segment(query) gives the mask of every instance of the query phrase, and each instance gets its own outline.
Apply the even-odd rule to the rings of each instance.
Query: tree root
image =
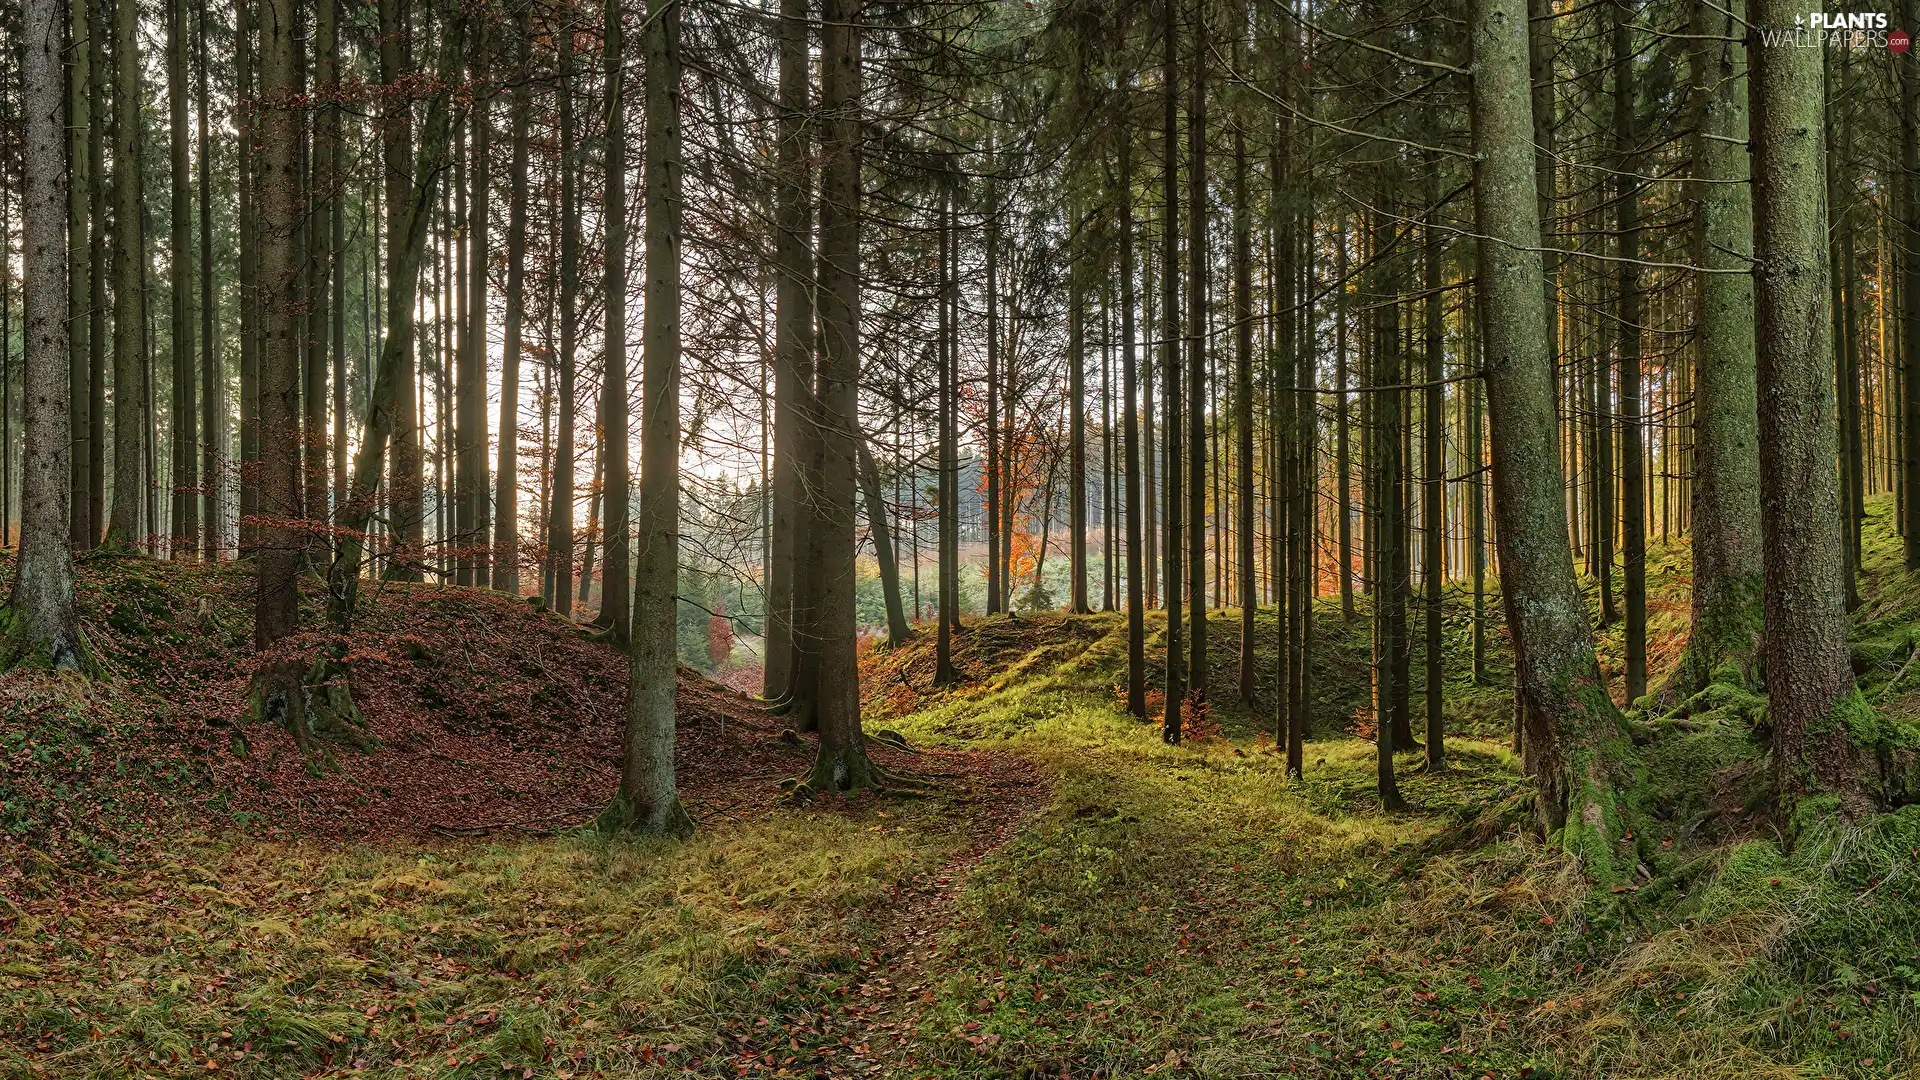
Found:
[[[246,752],[245,729],[255,724],[270,724],[288,730],[311,770],[338,767],[325,743],[340,743],[368,754],[379,748],[379,741],[367,731],[367,722],[352,698],[349,675],[344,665],[336,657],[324,655],[310,663],[303,657],[286,657],[270,661],[255,672],[249,692],[246,721],[235,734],[239,751]]]

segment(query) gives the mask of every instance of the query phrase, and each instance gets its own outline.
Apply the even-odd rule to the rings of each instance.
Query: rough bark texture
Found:
[[[172,552],[176,557],[194,554],[199,538],[197,387],[194,368],[195,334],[195,249],[192,227],[192,195],[188,114],[186,0],[169,0],[167,11],[167,64],[171,174],[169,250],[172,321]]]
[[[89,477],[95,466],[86,437],[89,425],[90,332],[91,278],[98,272],[90,255],[90,231],[99,227],[98,219],[89,215],[94,179],[88,144],[98,140],[99,133],[92,121],[90,74],[91,3],[69,2],[64,5],[69,17],[69,40],[66,126],[68,171],[62,175],[68,197],[67,260],[69,287],[66,324],[70,356],[68,403],[71,454],[69,512],[69,539],[74,548],[84,550],[96,541],[97,533],[89,512],[88,495]]]
[[[146,486],[145,452],[147,433],[144,338],[146,323],[139,224],[141,216],[141,84],[137,38],[137,10],[133,2],[115,4],[113,23],[114,57],[114,161],[112,193],[114,204],[113,254],[114,292],[113,360],[114,364],[114,486],[107,538],[114,547],[126,550],[144,541],[143,509]]]
[[[387,95],[381,119],[386,208],[388,316],[380,363],[384,369],[390,351],[397,366],[388,382],[389,402],[379,402],[378,373],[372,410],[382,412],[391,429],[392,449],[387,495],[388,528],[394,542],[394,557],[388,564],[385,575],[396,580],[419,580],[424,536],[422,453],[415,371],[415,317],[412,300],[418,290],[419,256],[414,254],[411,268],[404,264],[409,257],[410,231],[415,215],[416,184],[411,129],[411,106],[405,94],[394,92]],[[381,81],[390,88],[395,88],[410,62],[409,0],[379,0]],[[420,203],[421,250],[425,250],[424,216],[431,202]],[[405,289],[408,304],[403,310],[392,301]],[[374,420],[370,412],[368,438],[363,439],[361,456],[365,456]],[[374,484],[363,485],[370,500]]]
[[[1207,427],[1208,277],[1206,152],[1207,148],[1206,69],[1208,42],[1203,3],[1192,7],[1193,35],[1187,111],[1189,171],[1187,182],[1187,367],[1187,520],[1187,590],[1191,622],[1186,673],[1190,696],[1196,703],[1205,701],[1208,679],[1206,536],[1207,486],[1204,470],[1208,460]],[[1180,542],[1175,528],[1173,544]]]
[[[1730,0],[1724,14],[1702,7],[1696,13],[1692,56],[1695,121],[1693,211],[1696,261],[1703,269],[1696,282],[1695,461],[1690,538],[1693,556],[1690,635],[1687,651],[1666,696],[1683,697],[1724,676],[1745,685],[1755,678],[1754,664],[1762,631],[1763,552],[1760,546],[1759,449],[1755,371],[1752,251],[1752,196],[1748,185],[1746,50],[1739,25],[1745,10],[1745,0]]]
[[[296,75],[296,0],[266,0],[257,7],[260,23],[260,108],[258,112],[261,178],[258,216],[264,336],[260,375],[260,425],[258,573],[255,613],[255,648],[264,653],[297,630],[297,564],[302,538],[294,522],[300,517],[300,449],[299,404],[301,301],[296,243],[302,220],[298,138],[301,106]],[[284,685],[275,684],[272,693],[289,693]]]
[[[801,472],[805,434],[801,429],[802,398],[811,392],[813,332],[813,313],[808,235],[811,231],[809,148],[805,122],[809,104],[807,0],[782,0],[779,28],[779,137],[776,157],[780,182],[776,195],[775,278],[774,416],[771,537],[763,695],[772,699],[791,694],[795,652],[793,631],[796,557],[804,547]]]
[[[679,463],[681,356],[680,299],[680,233],[682,210],[680,99],[680,5],[678,0],[650,0],[645,35],[645,159],[643,181],[645,304],[642,329],[643,364],[637,569],[624,761],[619,797],[609,815],[630,828],[648,833],[678,835],[690,832],[693,824],[678,800],[674,768],[677,667],[677,594],[680,516]]]
[[[1181,381],[1178,296],[1179,262],[1177,13],[1175,0],[1165,4],[1162,32],[1162,145],[1164,165],[1161,235],[1161,302],[1160,335],[1166,458],[1164,482],[1165,498],[1165,604],[1167,612],[1164,737],[1168,743],[1177,744],[1182,736],[1186,657],[1183,652],[1181,505],[1183,497],[1181,466]]]
[[[560,241],[558,394],[556,450],[548,538],[553,588],[550,600],[556,612],[571,619],[574,602],[573,581],[575,491],[574,484],[576,381],[578,338],[578,302],[580,247],[578,230],[562,228]],[[573,36],[569,25],[568,32],[557,34],[559,70],[556,91],[560,138],[560,202],[562,222],[575,220],[578,203],[578,159],[576,122],[572,89],[574,67]]]
[[[854,535],[855,466],[854,447],[859,357],[859,243],[861,66],[858,0],[825,0],[822,34],[822,110],[825,115],[820,213],[819,312],[822,344],[818,388],[821,455],[814,526],[826,557],[815,568],[814,625],[819,641],[817,704],[819,751],[807,784],[816,791],[843,791],[877,785],[884,777],[868,759],[860,719],[859,676],[856,659]]]
[[[594,623],[610,630],[618,642],[627,642],[630,626],[630,499],[629,434],[626,351],[627,233],[625,145],[621,134],[625,125],[624,38],[623,13],[620,0],[606,0],[603,59],[608,99],[605,107],[603,209],[605,227],[604,276],[604,361],[600,416],[602,435],[603,519],[602,604]]]
[[[63,163],[62,0],[26,0],[22,7],[23,192],[21,205],[23,246],[24,448],[22,467],[23,492],[18,570],[10,597],[0,616],[6,624],[6,667],[26,664],[56,668],[83,668],[86,660],[74,608],[73,559],[68,543],[69,517],[70,364],[67,315],[68,308],[67,179]]]
[[[515,596],[520,593],[519,567],[518,464],[520,372],[525,314],[525,260],[519,256],[526,248],[528,225],[528,145],[531,109],[529,58],[531,28],[525,8],[519,17],[517,78],[510,101],[511,149],[508,234],[507,238],[508,270],[499,420],[500,438],[494,484],[495,524],[493,547],[492,585]]]
[[[1836,394],[1833,376],[1824,190],[1824,48],[1774,47],[1756,49],[1752,58],[1754,242],[1756,273],[1758,419],[1767,436],[1760,445],[1760,517],[1767,560],[1764,591],[1765,649],[1775,795],[1784,812],[1839,807],[1851,814],[1866,812],[1877,803],[1870,749],[1878,740],[1875,717],[1854,688],[1847,642],[1844,535],[1838,491]],[[1786,0],[1758,0],[1750,6],[1755,27],[1791,29],[1799,8]]]
[[[1127,706],[1129,713],[1143,721],[1147,720],[1145,646],[1145,563],[1142,550],[1142,467],[1138,365],[1135,342],[1135,304],[1134,229],[1130,131],[1121,130],[1118,141],[1119,260],[1120,268],[1123,387],[1123,439],[1125,460],[1126,612],[1128,633]]]
[[[1523,0],[1474,0],[1471,11],[1476,218],[1480,233],[1479,297],[1484,321],[1485,379],[1489,417],[1499,560],[1518,677],[1528,719],[1526,766],[1537,782],[1537,817],[1600,878],[1618,877],[1619,840],[1626,828],[1615,777],[1631,760],[1631,744],[1599,673],[1583,600],[1574,577],[1554,406],[1554,376],[1546,346],[1538,207],[1533,155],[1526,8]]]

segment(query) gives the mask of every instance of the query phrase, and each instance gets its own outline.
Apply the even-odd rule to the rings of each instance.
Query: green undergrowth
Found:
[[[1643,844],[1661,853],[1662,876],[1634,879],[1600,896],[1566,856],[1527,833],[1526,786],[1496,724],[1454,736],[1449,771],[1428,775],[1415,754],[1398,759],[1407,813],[1382,814],[1374,794],[1374,745],[1326,724],[1306,746],[1306,778],[1290,781],[1269,739],[1240,732],[1170,748],[1154,724],[1128,718],[1112,687],[1124,665],[1124,623],[1095,615],[1102,637],[1077,642],[1068,661],[979,681],[890,722],[915,742],[1012,748],[1055,776],[1054,800],[1038,823],[974,873],[948,944],[954,961],[921,1028],[925,1055],[946,1077],[1120,1076],[1871,1077],[1912,1076],[1920,1053],[1920,807],[1851,826],[1825,821],[1787,853],[1764,826],[1765,750],[1754,729],[1765,700],[1735,686],[1712,688],[1689,709],[1644,725]]]
[[[103,877],[58,901],[0,911],[0,1076],[90,1078],[215,1076],[542,1077],[715,1075],[734,1031],[787,1010],[790,1002],[845,990],[854,946],[886,912],[897,885],[941,861],[956,841],[945,806],[935,799],[903,805],[868,803],[837,811],[793,811],[713,827],[680,845],[603,839],[591,833],[496,844],[328,848],[204,839],[180,845],[141,871]]]

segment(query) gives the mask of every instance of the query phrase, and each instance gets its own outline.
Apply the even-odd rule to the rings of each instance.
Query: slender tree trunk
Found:
[[[890,648],[898,647],[914,636],[903,607],[899,579],[899,568],[876,463],[867,439],[861,434],[856,439],[861,493],[881,580],[888,627],[888,643]]]
[[[579,165],[573,95],[574,64],[572,10],[569,4],[557,39],[559,68],[556,88],[560,163],[560,265],[558,294],[560,329],[555,461],[548,539],[553,587],[550,598],[556,612],[570,619],[573,611],[574,506],[576,371],[577,367],[580,242],[578,230],[565,227],[565,223],[577,220]]]
[[[29,665],[79,669],[86,664],[75,611],[72,551],[68,544],[71,417],[66,397],[72,390],[67,318],[71,301],[66,230],[70,212],[63,159],[62,0],[24,0],[21,9],[22,174],[24,400],[25,446],[20,550],[13,589],[0,616],[6,628],[6,667]]]
[[[1076,198],[1069,213],[1068,293],[1069,339],[1068,349],[1069,531],[1069,609],[1076,614],[1090,613],[1087,584],[1087,555],[1085,363],[1085,340],[1086,306],[1084,233],[1088,225]]]
[[[1162,200],[1161,316],[1159,326],[1163,379],[1164,439],[1166,443],[1165,490],[1165,603],[1167,611],[1164,740],[1172,745],[1181,742],[1186,681],[1181,594],[1181,502],[1184,497],[1181,467],[1181,377],[1178,302],[1179,254],[1178,135],[1177,0],[1166,0],[1162,30],[1162,150],[1164,157]]]
[[[951,568],[956,556],[955,506],[952,480],[957,469],[952,358],[957,351],[952,299],[954,286],[951,275],[954,238],[951,176],[940,176],[938,251],[940,269],[937,290],[940,304],[936,344],[937,474],[936,484],[938,508],[937,544],[936,685],[945,687],[959,681],[952,659],[952,630],[957,616]]]
[[[1145,562],[1143,555],[1141,421],[1135,341],[1135,309],[1133,177],[1131,163],[1132,131],[1124,125],[1118,134],[1118,198],[1124,429],[1127,614],[1127,706],[1129,714],[1147,721],[1145,637]]]
[[[341,124],[338,105],[339,79],[338,7],[334,0],[316,0],[314,104],[310,106],[313,133],[304,229],[309,241],[304,305],[307,310],[304,380],[301,399],[304,433],[304,515],[315,529],[330,522],[331,454],[328,410],[333,321],[327,318],[341,254],[332,247],[331,219],[340,203]],[[323,563],[330,550],[323,532],[315,531],[308,542],[315,564]]]
[[[1207,146],[1206,58],[1210,49],[1204,3],[1193,4],[1191,73],[1187,114],[1189,154],[1187,248],[1187,337],[1188,384],[1186,389],[1189,478],[1187,488],[1188,598],[1191,615],[1188,669],[1189,694],[1197,704],[1204,704],[1208,685],[1206,538],[1207,485],[1202,470],[1208,459],[1206,434],[1208,394],[1206,372],[1208,349],[1208,282],[1206,150]]]
[[[621,0],[606,0],[603,56],[607,99],[605,110],[603,208],[605,243],[604,369],[599,421],[603,436],[603,511],[602,603],[594,624],[609,629],[618,642],[628,641],[630,614],[629,504],[630,494],[628,399],[626,349],[627,250],[625,138],[624,31]]]
[[[860,719],[859,677],[855,653],[854,563],[855,435],[859,354],[861,72],[859,0],[825,0],[821,35],[823,136],[818,298],[821,334],[818,411],[822,464],[816,487],[816,527],[825,559],[813,569],[819,580],[814,596],[813,629],[818,638],[818,754],[807,783],[815,790],[847,790],[880,784],[883,775],[868,761]]]
[[[1238,551],[1238,575],[1240,618],[1239,697],[1251,709],[1255,699],[1257,671],[1255,625],[1258,603],[1256,564],[1253,407],[1253,321],[1251,215],[1247,187],[1247,161],[1244,125],[1236,120],[1234,134],[1234,168],[1232,186],[1234,251],[1235,391],[1234,413]]]
[[[456,433],[457,582],[487,588],[491,583],[492,559],[489,546],[487,331],[492,122],[492,93],[485,19],[476,26],[479,39],[473,52],[474,97],[471,115],[470,191],[464,225],[466,294],[456,382]],[[502,447],[517,442],[518,371],[515,367],[512,396],[503,393],[503,406],[513,404],[514,424],[502,426]],[[509,263],[516,266],[522,259],[510,256]]]
[[[1399,661],[1407,639],[1408,552],[1403,475],[1402,401],[1404,397],[1399,302],[1391,300],[1380,305],[1375,316],[1371,439],[1367,455],[1376,548],[1372,592],[1374,603],[1374,717],[1376,732],[1376,785],[1384,809],[1399,809],[1405,805],[1397,787],[1394,756],[1410,733],[1404,710],[1406,667]],[[1398,260],[1391,255],[1379,270],[1377,295],[1389,298],[1399,297]],[[1390,221],[1384,213],[1373,219],[1375,259],[1381,258],[1392,239]]]
[[[522,9],[517,25],[517,73],[511,97],[511,156],[507,249],[509,253],[499,423],[500,437],[494,491],[493,587],[513,595],[520,595],[519,565],[518,464],[520,380],[525,314],[525,261],[518,255],[526,249],[528,233],[528,168],[531,98],[528,83],[532,76],[529,41],[532,29],[527,9]]]
[[[200,442],[201,468],[200,486],[202,535],[201,550],[207,560],[219,559],[225,544],[222,495],[225,486],[226,436],[224,403],[226,382],[216,337],[218,301],[215,288],[212,218],[212,168],[213,144],[209,126],[208,23],[206,6],[196,6],[196,76],[195,97],[198,142],[199,306],[201,358],[200,368],[201,426]]]
[[[87,0],[66,0],[65,6],[69,19],[66,132],[68,218],[66,238],[69,281],[66,327],[69,332],[68,440],[70,444],[69,542],[75,550],[85,550],[98,541],[98,527],[90,515],[89,492],[92,473],[97,467],[88,438],[90,426],[90,374],[93,278],[101,271],[91,255],[91,236],[98,235],[105,223],[90,212],[99,174],[93,170],[95,155],[91,147],[99,141],[99,128],[93,108],[91,56],[93,32],[92,3]],[[23,200],[23,219],[29,212]]]
[[[339,516],[339,541],[328,579],[330,620],[337,629],[349,627],[355,609],[366,526],[374,511],[390,442],[396,462],[404,450],[402,432],[415,421],[412,352],[421,267],[436,190],[445,166],[449,116],[447,96],[441,92],[429,102],[417,159],[397,201],[399,226],[389,233],[386,333],[368,396],[367,414],[354,464],[352,484]],[[465,17],[456,17],[444,30],[436,70],[436,85],[446,86],[461,67],[465,44]],[[414,458],[414,480],[418,482],[418,457]],[[390,184],[394,165],[388,162]]]
[[[1752,263],[1752,197],[1749,185],[1746,55],[1742,25],[1746,0],[1733,0],[1723,13],[1702,7],[1695,13],[1693,49],[1694,168],[1700,182],[1693,186],[1694,259],[1703,268],[1695,287],[1697,342],[1694,358],[1694,437],[1696,452],[1693,482],[1691,634],[1672,689],[1676,696],[1694,693],[1716,678],[1727,677],[1741,684],[1753,683],[1763,625],[1761,601],[1764,579],[1760,523],[1757,414]]]
[[[1854,685],[1846,636],[1844,537],[1838,493],[1836,412],[1827,288],[1826,226],[1822,202],[1826,145],[1823,121],[1825,49],[1780,47],[1757,50],[1752,59],[1754,215],[1759,428],[1767,433],[1759,453],[1762,539],[1765,546],[1765,642],[1775,797],[1796,829],[1839,810],[1852,817],[1876,808],[1878,797],[1871,731],[1875,721]],[[1757,0],[1749,6],[1755,27],[1787,29],[1799,11],[1785,0]]]
[[[1539,214],[1532,137],[1526,9],[1522,0],[1474,0],[1471,10],[1476,220],[1482,234],[1478,294],[1484,319],[1485,379],[1490,416],[1499,569],[1527,721],[1527,768],[1540,787],[1535,813],[1600,878],[1618,877],[1618,841],[1627,829],[1615,776],[1632,761],[1631,744],[1599,673],[1583,600],[1573,573],[1554,416],[1554,374],[1545,336]]]
[[[812,229],[809,123],[808,0],[782,0],[779,28],[779,91],[775,252],[774,443],[771,562],[769,567],[763,693],[768,699],[792,696],[795,690],[795,663],[801,643],[793,633],[799,615],[798,560],[806,548],[807,516],[802,476],[810,435],[802,428],[806,397],[811,394],[814,334],[813,296],[809,239]]]
[[[1351,405],[1348,392],[1348,343],[1350,314],[1348,309],[1349,243],[1343,217],[1336,233],[1336,272],[1340,285],[1335,307],[1336,327],[1336,386],[1337,394],[1334,445],[1337,493],[1339,580],[1343,620],[1351,621],[1355,615],[1353,574],[1350,433]]]
[[[1630,703],[1646,694],[1647,672],[1646,637],[1646,490],[1642,411],[1641,341],[1639,180],[1633,175],[1639,167],[1633,26],[1636,11],[1632,0],[1616,0],[1614,14],[1614,135],[1616,140],[1615,213],[1620,261],[1617,265],[1619,393],[1622,503],[1622,553],[1625,600],[1626,697]]]
[[[642,441],[636,583],[624,766],[618,799],[604,820],[649,833],[679,835],[691,832],[693,823],[678,800],[674,767],[677,671],[677,601],[680,516],[679,467],[681,363],[681,223],[682,219],[680,5],[677,0],[649,0],[645,30],[645,159],[643,179],[645,302],[642,330]],[[624,131],[609,131],[610,140],[624,139]]]
[[[1425,163],[1429,214],[1424,226],[1424,312],[1425,390],[1422,414],[1424,446],[1422,509],[1422,570],[1424,650],[1424,696],[1427,769],[1431,772],[1447,768],[1444,738],[1443,630],[1442,625],[1445,525],[1444,434],[1445,430],[1443,276],[1444,242],[1432,219],[1441,212],[1439,163],[1436,157]]]
[[[398,85],[411,63],[410,0],[379,0],[381,80],[390,90],[382,116],[384,169],[386,174],[388,327],[381,358],[383,365],[390,350],[399,362],[392,379],[392,448],[388,495],[388,528],[394,543],[385,576],[394,580],[420,580],[424,548],[424,505],[422,443],[417,372],[415,315],[412,300],[418,289],[418,264],[410,270],[414,280],[403,282],[416,196],[410,102]],[[431,208],[432,186],[419,208],[422,246],[424,252],[426,216]],[[404,288],[410,293],[405,311],[396,310],[392,297]],[[368,437],[363,436],[363,456]]]
[[[114,50],[114,252],[114,494],[108,530],[110,545],[125,553],[143,542],[143,503],[147,479],[145,461],[147,422],[144,377],[145,292],[142,280],[140,170],[142,159],[141,83],[135,3],[123,2],[114,6],[113,30]]]
[[[259,446],[258,405],[260,328],[259,242],[255,209],[258,167],[256,151],[258,128],[253,79],[253,8],[260,0],[237,0],[236,10],[236,45],[234,95],[238,141],[236,171],[239,266],[240,363],[239,390],[240,395],[238,493],[240,555],[250,557],[254,554],[259,506],[257,467]],[[391,79],[386,67],[386,50],[389,33],[384,3],[382,7],[382,81]]]

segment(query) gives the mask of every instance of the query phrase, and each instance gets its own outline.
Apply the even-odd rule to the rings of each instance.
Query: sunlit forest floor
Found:
[[[233,571],[90,564],[84,602],[113,677],[95,690],[14,675],[1,682],[7,877],[0,880],[0,1076],[793,1077],[1920,1077],[1920,812],[1908,807],[1859,829],[1818,832],[1784,855],[1763,810],[1763,701],[1735,694],[1636,721],[1650,762],[1644,795],[1683,869],[1598,897],[1556,852],[1525,834],[1525,788],[1507,747],[1510,672],[1496,625],[1483,684],[1470,682],[1467,596],[1448,596],[1445,643],[1451,769],[1428,774],[1417,751],[1398,761],[1408,812],[1381,813],[1365,716],[1367,625],[1328,600],[1317,614],[1314,720],[1304,782],[1289,782],[1271,740],[1272,704],[1234,705],[1238,613],[1212,621],[1214,710],[1180,748],[1123,713],[1124,621],[1117,614],[971,619],[956,640],[966,684],[934,693],[930,636],[863,659],[869,728],[899,731],[919,752],[885,751],[888,767],[922,777],[927,793],[779,804],[776,783],[808,760],[751,703],[688,674],[683,679],[682,773],[702,831],[678,846],[606,840],[577,827],[611,791],[622,665],[610,647],[513,602],[450,589],[388,590],[369,624],[360,697],[379,750],[336,749],[311,771],[257,730],[242,758],[221,718],[244,683],[243,645],[182,622],[211,595],[214,621],[239,618],[246,585]],[[1900,574],[1887,505],[1873,506],[1854,664],[1871,701],[1906,716],[1920,704],[1920,587]],[[1685,548],[1653,556],[1656,656],[1671,663],[1685,628]],[[1274,618],[1259,622],[1263,685],[1272,674]],[[130,575],[151,583],[138,613],[124,613]]]

